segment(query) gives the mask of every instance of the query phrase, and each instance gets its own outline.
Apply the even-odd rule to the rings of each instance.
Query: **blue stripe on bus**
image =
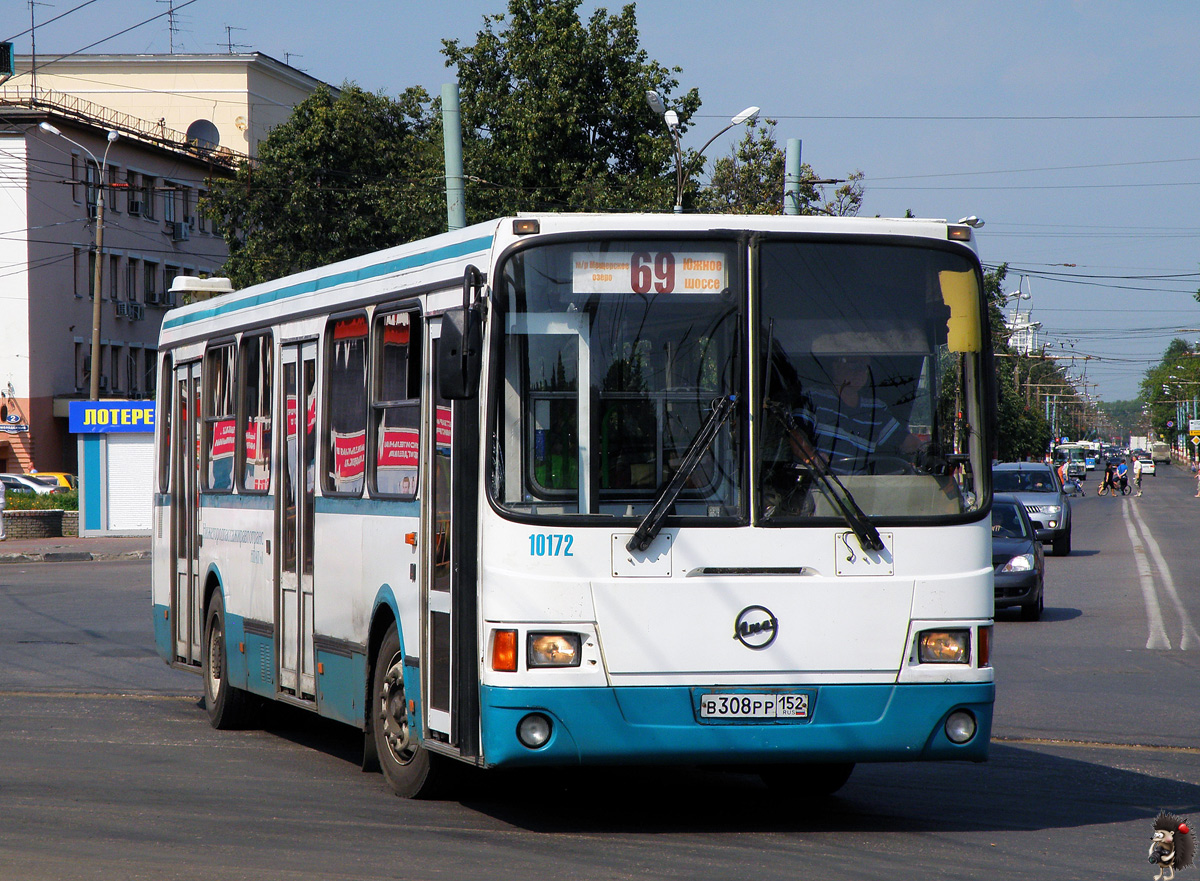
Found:
[[[330,513],[385,516],[418,517],[420,513],[420,503],[416,500],[383,499],[373,498],[319,497],[314,500],[315,510],[319,513]]]
[[[307,294],[353,282],[364,281],[404,270],[415,268],[485,250],[491,247],[493,239],[490,235],[363,267],[348,270],[284,286],[230,302],[215,301],[212,306],[188,314],[171,316],[162,323],[164,330]]]
[[[799,690],[815,692],[811,719],[798,723],[734,724],[703,724],[697,721],[692,687],[558,688],[481,687],[481,725],[485,763],[488,767],[653,762],[657,761],[730,763],[910,761],[916,759],[984,760],[989,746],[995,688],[993,683],[969,684],[823,685]],[[552,735],[547,744],[536,750],[522,746],[516,736],[519,721],[532,711],[544,714],[553,721]],[[949,713],[960,708],[970,709],[979,727],[973,740],[958,746],[947,739],[942,727]]]
[[[271,510],[275,508],[275,495],[241,494],[237,495],[221,493],[223,494],[202,494],[200,498],[200,504],[202,508],[244,509],[257,510]]]

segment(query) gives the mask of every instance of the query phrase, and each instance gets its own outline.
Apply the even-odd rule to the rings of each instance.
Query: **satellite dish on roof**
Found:
[[[200,149],[205,151],[214,149],[219,145],[220,139],[219,131],[212,121],[205,119],[198,119],[189,125],[186,132],[187,141]]]

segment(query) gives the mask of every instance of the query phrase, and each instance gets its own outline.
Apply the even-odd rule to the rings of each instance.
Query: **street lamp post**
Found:
[[[92,151],[64,134],[49,122],[42,121],[39,126],[41,130],[61,138],[87,153],[97,170],[97,211],[95,233],[95,262],[93,286],[93,304],[89,400],[98,401],[101,370],[100,356],[101,324],[102,317],[101,306],[103,258],[102,252],[105,205],[105,195],[106,167],[108,151],[119,136],[117,131],[109,129],[102,161],[98,161]]]
[[[671,137],[676,159],[676,198],[674,206],[674,213],[682,213],[682,200],[684,184],[683,157],[678,129],[679,125],[678,114],[673,110],[668,110],[660,95],[655,90],[647,90],[646,95],[647,103],[654,112],[663,118]],[[761,109],[756,106],[750,106],[731,118],[730,122],[707,141],[696,154],[696,158],[700,158],[708,147],[719,137],[733,127],[748,122],[753,125]]]

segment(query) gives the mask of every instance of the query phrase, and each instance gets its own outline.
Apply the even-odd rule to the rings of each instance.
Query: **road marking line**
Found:
[[[1169,566],[1150,530],[1142,517],[1138,508],[1127,501],[1126,506],[1131,509],[1152,556],[1166,590],[1180,618],[1182,630],[1180,644],[1180,650],[1188,650],[1200,647],[1200,637],[1179,595]]]
[[[1132,545],[1145,605],[1149,632],[1146,649],[1171,649],[1172,645],[1166,633],[1152,572],[1146,556],[1146,551],[1130,516],[1130,505],[1123,505],[1123,514],[1128,534]]]

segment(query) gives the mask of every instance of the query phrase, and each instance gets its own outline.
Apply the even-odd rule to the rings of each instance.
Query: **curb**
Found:
[[[151,555],[149,551],[135,551],[116,553],[93,553],[85,551],[53,551],[41,553],[0,553],[0,565],[8,563],[41,563],[107,561],[125,559],[149,559]]]

